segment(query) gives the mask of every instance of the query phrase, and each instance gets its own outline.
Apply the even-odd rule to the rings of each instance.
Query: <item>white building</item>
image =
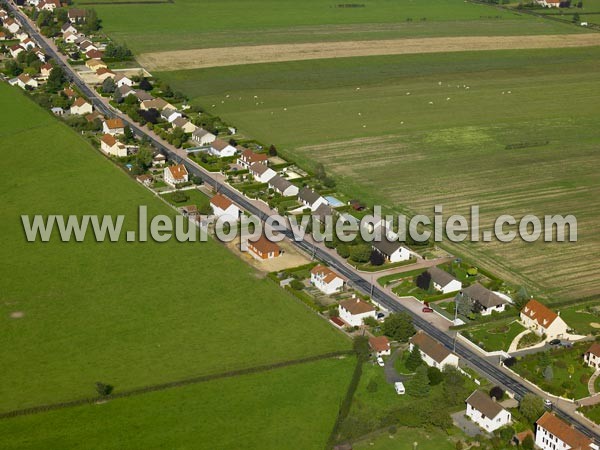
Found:
[[[562,337],[568,333],[568,326],[560,316],[556,313],[537,301],[532,299],[525,305],[520,314],[520,319],[524,326],[539,335],[545,335],[550,340]]]
[[[124,144],[116,140],[115,136],[108,134],[104,134],[101,139],[101,150],[105,153],[111,156],[122,157],[126,157],[128,153],[127,148]]]
[[[123,74],[117,74],[115,77],[115,83],[118,88],[125,86],[132,87],[134,83],[133,84],[133,80],[132,80],[125,75]]]
[[[474,284],[462,290],[461,295],[469,300],[474,307],[474,309],[479,311],[482,316],[486,316],[491,314],[494,312],[504,312],[507,304],[508,304],[507,300],[501,297],[497,294],[478,283],[474,283]]]
[[[122,120],[118,118],[114,119],[108,119],[103,122],[103,132],[107,134],[116,135],[124,134],[124,128],[125,126]]]
[[[298,200],[306,207],[311,209],[311,211],[315,211],[319,206],[323,204],[327,204],[326,199],[314,191],[306,187],[304,187],[298,191]]]
[[[506,410],[494,399],[482,391],[476,390],[466,399],[466,415],[481,428],[490,433],[502,427],[511,423],[512,418],[510,412]]]
[[[382,238],[381,240],[372,242],[372,248],[378,252],[384,257],[386,261],[392,263],[404,261],[408,261],[410,259],[411,255],[410,251],[401,245],[399,241],[390,240],[386,238]]]
[[[593,343],[584,355],[584,360],[586,364],[596,370],[600,369],[600,343]]]
[[[228,198],[221,194],[216,194],[210,201],[210,205],[213,211],[213,213],[217,218],[223,216],[228,219],[237,221],[240,215],[240,209]]]
[[[216,137],[215,135],[202,128],[197,128],[192,135],[192,140],[198,144],[198,145],[202,146],[210,144],[215,141]]]
[[[430,275],[433,288],[445,294],[462,290],[462,283],[447,272],[434,266],[428,269],[427,271]]]
[[[326,295],[330,295],[339,292],[343,289],[345,282],[343,278],[329,268],[322,265],[316,265],[311,271],[310,283]]]
[[[182,118],[183,116],[180,112],[167,108],[168,109],[164,109],[161,113],[161,117],[168,121],[169,123],[173,123],[176,119]]]
[[[376,319],[376,310],[372,305],[356,298],[341,301],[338,307],[339,316],[344,322],[351,326],[361,326],[365,318],[370,317]]]
[[[210,145],[209,153],[213,155],[221,158],[226,157],[230,157],[235,155],[237,151],[235,147],[224,141],[218,139],[214,139]]]
[[[179,184],[184,183],[189,181],[189,176],[187,170],[183,164],[179,164],[177,165],[169,166],[164,169],[163,176],[165,182],[171,186],[175,186]]]
[[[598,445],[594,444],[592,440],[570,425],[549,412],[545,412],[541,418],[536,422],[535,445],[542,450],[599,450]]]
[[[268,184],[270,188],[281,195],[285,197],[290,197],[297,196],[299,191],[298,187],[279,175],[276,175],[269,180]]]
[[[256,153],[249,149],[242,149],[238,147],[241,151],[241,153],[237,161],[237,163],[245,169],[249,169],[250,166],[255,163],[260,163],[267,164],[268,156],[265,154],[260,154]]]
[[[183,117],[182,117],[175,119],[172,123],[173,128],[178,127],[176,128],[180,128],[186,133],[192,133],[198,128],[192,122],[187,119]]]
[[[70,109],[70,114],[80,115],[84,115],[89,114],[93,112],[93,108],[91,104],[81,97],[78,97],[73,103]]]
[[[253,176],[255,180],[262,183],[266,183],[278,174],[275,171],[271,169],[264,163],[257,162],[252,164],[249,168],[249,173]]]
[[[417,346],[423,360],[428,366],[437,368],[441,370],[446,366],[458,367],[459,358],[440,343],[422,331],[418,331],[410,340],[409,348],[411,352],[415,346]]]
[[[389,356],[391,353],[391,346],[389,340],[386,336],[373,336],[369,338],[369,345],[373,352],[375,352],[376,356]]]

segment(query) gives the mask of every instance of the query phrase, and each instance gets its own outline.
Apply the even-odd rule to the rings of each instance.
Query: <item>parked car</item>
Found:
[[[376,318],[379,320],[381,320],[385,318],[385,314],[381,312],[380,312],[376,314]]]
[[[396,392],[398,395],[402,395],[405,394],[405,388],[402,382],[395,382],[394,385]]]
[[[560,339],[553,339],[548,342],[550,344],[548,345],[556,346],[561,344],[561,343]]]
[[[384,367],[385,363],[382,357],[377,357],[377,363],[380,367]]]
[[[552,401],[549,399],[544,399],[544,406],[547,408],[551,409],[552,407]]]
[[[573,345],[573,343],[569,341],[560,341],[560,346],[567,348],[571,348]]]
[[[423,313],[432,313],[433,311],[433,309],[429,307],[423,307],[422,310]]]

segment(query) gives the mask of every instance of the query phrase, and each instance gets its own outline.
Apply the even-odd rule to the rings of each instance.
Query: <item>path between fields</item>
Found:
[[[534,36],[482,36],[425,38],[313,43],[244,46],[143,53],[136,59],[148,70],[165,71],[273,62],[365,56],[490,50],[558,48],[596,46],[600,45],[600,33],[591,33],[587,34],[542,35]]]

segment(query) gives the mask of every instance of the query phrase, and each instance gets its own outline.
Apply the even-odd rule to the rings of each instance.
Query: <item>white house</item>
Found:
[[[327,204],[326,199],[314,191],[306,187],[304,187],[298,191],[298,200],[306,207],[311,209],[311,211],[315,211],[321,204]]]
[[[441,292],[445,294],[462,290],[462,283],[445,271],[434,266],[428,269],[427,271],[431,277],[432,286],[436,290]]]
[[[285,197],[290,197],[297,196],[299,191],[298,187],[279,175],[276,175],[268,181],[269,188],[273,189],[276,192]]]
[[[192,133],[198,128],[192,122],[187,119],[183,117],[178,117],[180,118],[175,119],[172,123],[173,128],[178,127],[176,128],[180,128],[186,133]]]
[[[153,167],[161,166],[165,164],[167,160],[166,156],[161,153],[157,153],[157,154],[153,156],[152,163]]]
[[[386,261],[393,263],[397,262],[406,261],[410,259],[411,255],[409,250],[402,246],[400,242],[398,241],[389,240],[386,236],[380,239],[380,240],[372,242],[372,248],[379,253],[384,257]]]
[[[116,140],[115,136],[108,134],[104,134],[101,139],[101,150],[105,153],[112,156],[122,157],[126,157],[128,153],[127,148],[124,144]]]
[[[584,355],[584,360],[586,364],[596,370],[600,369],[600,343],[593,343]]]
[[[120,92],[120,93],[123,99],[128,96],[131,95],[135,96],[136,95],[136,91],[130,87],[126,85],[124,85],[116,89]]]
[[[25,89],[29,88],[33,89],[38,87],[38,82],[25,73],[23,73],[8,82],[12,85],[16,85],[25,90]]]
[[[63,34],[63,39],[66,43],[70,44],[74,43],[77,39],[78,37],[75,33],[71,32],[67,32]]]
[[[494,312],[504,312],[508,302],[497,294],[478,283],[474,283],[474,284],[462,290],[460,295],[470,300],[475,309],[483,316],[491,315]]]
[[[36,47],[36,45],[34,41],[30,38],[28,37],[20,43],[21,47],[25,49],[26,50],[30,50]]]
[[[311,275],[310,280],[311,284],[325,294],[330,295],[339,292],[343,289],[345,282],[343,278],[329,268],[322,265],[317,265],[310,272]]]
[[[81,97],[78,97],[73,103],[70,109],[70,113],[78,115],[84,115],[92,113],[93,109],[91,104]]]
[[[466,416],[474,422],[481,428],[490,433],[502,427],[511,423],[512,418],[510,412],[505,409],[494,399],[487,394],[479,390],[475,390],[466,400]]]
[[[215,135],[202,128],[197,128],[192,134],[192,140],[198,144],[198,145],[203,146],[210,144],[215,141],[216,137]]]
[[[537,0],[538,4],[544,7],[551,8],[559,8],[561,7],[561,3],[565,1],[566,0]]]
[[[125,126],[122,120],[118,118],[114,119],[108,119],[103,122],[103,132],[107,134],[115,135],[124,134],[124,128]]]
[[[179,112],[175,110],[166,108],[168,109],[164,109],[161,113],[161,117],[168,121],[170,123],[171,123],[177,119],[183,117],[183,115]]]
[[[224,141],[218,139],[214,139],[210,145],[209,153],[213,155],[221,158],[234,156],[236,153],[236,148]]]
[[[186,168],[182,163],[177,165],[169,166],[164,169],[163,174],[163,178],[166,183],[172,186],[176,186],[178,184],[184,183],[189,181],[189,176],[188,172]]]
[[[271,169],[265,164],[258,162],[252,164],[249,168],[249,172],[254,178],[256,180],[262,183],[266,183],[278,174],[275,171]]]
[[[115,84],[119,87],[125,86],[132,87],[134,83],[133,82],[130,78],[123,74],[119,74],[115,76]]]
[[[545,412],[540,419],[536,422],[535,445],[542,450],[598,450],[599,448],[592,440],[566,422],[549,412]]]
[[[409,348],[411,352],[415,346],[417,346],[423,360],[428,366],[437,368],[441,370],[446,366],[458,367],[459,357],[453,353],[440,343],[422,331],[418,331],[410,340]]]
[[[17,57],[20,53],[26,51],[19,45],[14,45],[9,47],[9,51],[12,58],[17,58]]]
[[[340,318],[346,323],[351,326],[361,326],[365,318],[371,317],[376,319],[376,309],[372,305],[357,298],[350,298],[352,299],[345,300],[339,303],[338,309]]]
[[[47,79],[49,76],[53,68],[53,66],[52,65],[47,63],[47,64],[42,65],[40,68],[40,73],[42,78]]]
[[[237,161],[237,163],[245,169],[248,169],[252,164],[256,163],[260,163],[267,164],[268,156],[265,154],[260,154],[256,153],[249,149],[245,149],[237,148],[242,151]]]
[[[213,213],[217,218],[223,216],[229,219],[236,220],[239,218],[241,210],[228,198],[221,194],[216,194],[210,201],[210,205],[213,211]]]
[[[71,23],[76,23],[85,21],[86,17],[86,11],[83,9],[70,8],[72,9],[69,9],[67,14],[68,18]]]
[[[373,336],[369,338],[369,344],[372,351],[376,353],[376,356],[389,356],[391,353],[391,348],[389,340],[386,336]]]
[[[4,21],[3,26],[5,28],[11,33],[14,34],[20,29],[20,25],[13,19],[8,19]]]
[[[532,299],[525,305],[520,314],[520,319],[524,326],[539,335],[546,335],[549,340],[560,338],[567,334],[568,330],[568,326],[558,314],[551,310],[541,303]]]
[[[61,31],[63,34],[69,33],[76,34],[77,32],[77,30],[73,24],[69,22],[66,23],[61,26]]]

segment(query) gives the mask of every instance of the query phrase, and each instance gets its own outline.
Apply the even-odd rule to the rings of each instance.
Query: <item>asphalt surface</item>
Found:
[[[351,268],[344,265],[320,247],[304,240],[296,241],[291,230],[287,229],[282,232],[300,249],[324,262],[348,279],[354,288],[371,295],[374,300],[388,310],[396,312],[406,312],[412,316],[415,326],[428,334],[454,352],[477,371],[494,383],[515,394],[518,399],[529,393],[542,394],[531,389],[518,377],[501,369],[498,365],[493,364],[470,348],[462,345],[454,339],[453,333],[441,331],[422,317],[404,306],[378,287],[372,284]],[[147,137],[155,148],[173,160],[184,164],[191,174],[202,178],[204,182],[226,196],[250,213],[265,221],[268,215],[228,185],[215,179],[205,170],[191,161],[182,157],[158,140],[146,130],[142,129],[120,112],[106,105],[92,89],[82,81],[76,73],[48,43],[42,35],[32,27],[25,15],[10,1],[8,5],[22,26],[46,53],[62,66],[68,79],[92,102],[95,108],[107,117],[119,117],[129,126],[136,135]],[[600,443],[600,435],[575,414],[555,406],[554,413],[574,424],[577,429]]]

